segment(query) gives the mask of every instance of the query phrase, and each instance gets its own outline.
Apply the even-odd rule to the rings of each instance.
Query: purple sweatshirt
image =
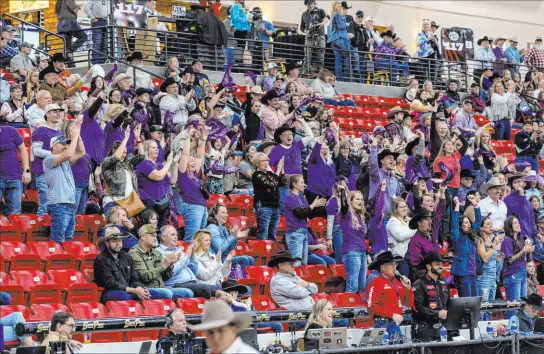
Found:
[[[293,211],[298,208],[309,208],[309,206],[304,195],[296,195],[291,192],[289,192],[285,198],[284,205],[284,214],[286,221],[286,233],[291,233],[296,231],[302,228],[308,228],[308,223],[307,218],[299,218],[293,214]]]
[[[320,155],[321,145],[322,144],[316,143],[310,154],[308,161],[308,183],[307,190],[313,193],[325,197],[330,197],[332,194],[332,187],[334,183],[336,175],[336,168],[333,163],[327,164]]]
[[[515,240],[509,237],[505,237],[504,241],[501,246],[501,250],[503,253],[505,258],[503,270],[503,278],[507,276],[511,275],[522,269],[526,268],[526,260],[527,256],[525,255],[520,258],[511,264],[508,260],[510,258],[521,251],[524,246],[524,242],[521,240]],[[517,238],[522,238],[519,234]],[[517,243],[517,247],[515,247],[514,243]]]
[[[374,215],[370,221],[368,235],[373,254],[376,254],[382,251],[388,251],[388,237],[385,225],[383,221],[383,214],[385,194],[380,188],[379,194],[380,193],[377,199],[374,212]]]
[[[106,152],[106,148],[104,131],[99,124],[94,118],[90,116],[88,110],[83,111],[83,117],[81,129],[81,137],[85,147],[86,152],[100,165],[104,159]]]
[[[435,240],[433,235],[425,236],[418,230],[410,240],[409,242],[408,251],[409,256],[410,264],[415,270],[423,259],[425,255],[431,252],[440,252],[440,247],[437,241]],[[418,277],[425,273],[425,269],[420,271],[422,272],[418,271]]]
[[[529,236],[535,241],[538,237],[538,231],[536,228],[536,223],[534,217],[533,209],[531,203],[526,198],[515,191],[513,191],[503,200],[507,207],[507,216],[515,216],[518,220],[520,224],[521,230],[521,234]]]

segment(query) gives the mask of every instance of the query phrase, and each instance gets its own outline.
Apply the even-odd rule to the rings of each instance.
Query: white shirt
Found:
[[[498,199],[498,204],[494,203],[489,196],[479,202],[478,204],[480,208],[482,218],[488,216],[492,222],[493,228],[504,228],[504,222],[507,217],[507,207],[502,200]]]
[[[237,353],[244,354],[258,354],[259,352],[252,347],[244,343],[240,337],[237,337],[235,341],[231,344],[231,346],[224,351],[223,354]]]

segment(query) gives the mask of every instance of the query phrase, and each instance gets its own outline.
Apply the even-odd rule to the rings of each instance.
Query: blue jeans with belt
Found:
[[[351,78],[350,57],[350,48],[349,39],[345,38],[339,38],[330,44],[333,49],[335,57],[335,74],[338,81],[345,81],[344,76],[344,72],[348,73],[348,78]]]
[[[366,252],[362,251],[357,251],[349,251],[343,254],[342,261],[345,267],[346,273],[346,292],[351,292],[355,293],[366,289],[366,275],[367,271]]]
[[[286,242],[289,250],[294,258],[302,258],[302,264],[306,265],[308,262],[308,232],[307,228],[303,227],[295,231],[286,234]],[[301,261],[295,263],[295,266],[301,266]]]
[[[17,214],[21,214],[21,205],[23,190],[22,182],[19,178],[19,180],[0,180],[0,201],[3,197],[6,205],[5,213],[6,215]]]
[[[280,208],[263,207],[261,201],[256,204],[255,212],[257,224],[257,230],[256,235],[259,239],[264,240],[269,240],[276,241],[276,234],[278,227],[280,219]]]

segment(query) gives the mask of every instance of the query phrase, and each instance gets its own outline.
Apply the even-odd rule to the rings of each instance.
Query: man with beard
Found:
[[[140,70],[137,70],[129,66],[127,69],[126,73],[133,81],[136,89],[143,88],[154,89],[154,84],[151,78],[151,75],[147,73]],[[143,69],[144,60],[142,52],[138,51],[134,51],[131,55],[127,57],[127,60],[130,64]]]
[[[525,63],[532,69],[536,69],[542,71],[544,68],[544,46],[543,42],[542,37],[536,37],[534,46],[528,51],[525,59]]]
[[[423,209],[415,215],[409,222],[409,228],[413,230],[417,230],[413,237],[410,240],[408,248],[410,267],[410,274],[413,279],[424,276],[425,272],[421,269],[418,268],[423,260],[425,255],[432,252],[440,252],[440,246],[436,237],[432,234],[433,226],[433,219],[436,213]]]
[[[447,284],[440,278],[444,270],[442,257],[436,252],[431,252],[425,256],[418,268],[426,270],[426,274],[415,282],[413,286],[414,298],[414,305],[412,311],[413,320],[412,331],[412,337],[424,342],[440,340],[440,329],[444,324],[448,314],[447,305],[449,298],[449,290]]]

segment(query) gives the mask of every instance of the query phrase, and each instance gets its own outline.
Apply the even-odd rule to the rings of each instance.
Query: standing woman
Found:
[[[247,144],[244,148],[243,151],[242,159],[239,164],[240,170],[238,176],[237,184],[231,193],[236,194],[242,194],[254,196],[254,188],[252,182],[252,176],[255,171],[255,169],[251,162],[257,151],[256,146]]]
[[[270,169],[268,156],[262,152],[256,153],[251,161],[255,169],[251,177],[254,190],[254,205],[257,223],[257,237],[262,240],[276,240],[276,233],[280,219],[280,186],[283,185],[281,177],[284,172],[284,157],[279,161],[275,173]]]
[[[489,302],[494,300],[496,292],[497,265],[497,259],[500,253],[502,240],[499,236],[493,238],[493,228],[492,221],[489,217],[485,217],[482,221],[479,233],[477,251],[482,261],[481,272],[477,277],[478,294],[482,297],[482,302]],[[489,320],[492,316],[488,313],[484,314],[484,319]]]
[[[189,242],[192,240],[194,234],[197,230],[205,228],[208,216],[207,201],[209,197],[209,193],[205,184],[201,184],[199,174],[201,170],[205,147],[209,131],[205,129],[198,142],[198,148],[196,156],[190,156],[191,146],[191,139],[195,137],[196,131],[195,127],[190,127],[188,132],[189,138],[184,141],[181,159],[178,166],[180,175],[177,182],[183,200],[182,211],[185,227],[185,232],[184,241]]]
[[[438,63],[434,60],[440,59],[440,55],[437,38],[432,29],[430,20],[424,19],[422,23],[422,30],[417,34],[416,41],[418,47],[417,50],[417,55],[421,60],[422,64],[424,65],[425,75],[427,79],[437,82],[438,76]]]
[[[400,256],[404,259],[398,263],[398,268],[402,275],[409,276],[409,266],[405,259],[405,257],[411,237],[415,234],[416,230],[410,229],[409,224],[410,218],[408,217],[409,209],[407,202],[403,199],[395,197],[392,201],[392,216],[386,226],[388,237],[388,243],[390,251],[396,256]]]
[[[336,166],[336,175],[340,176],[341,175],[347,179],[347,186],[350,191],[356,190],[356,184],[361,168],[360,161],[359,163],[360,158],[356,157],[355,155],[351,154],[350,142],[347,140],[342,140],[334,149],[334,154],[333,158],[335,162]]]
[[[345,178],[339,177],[333,187],[333,196],[328,201],[326,205],[327,217],[327,244],[329,248],[333,247],[336,264],[342,264],[342,246],[343,242],[342,237],[342,232],[338,217],[339,208],[341,203],[340,198],[341,197],[340,186],[347,187]]]
[[[332,191],[332,187],[335,181],[336,173],[336,168],[330,157],[329,147],[327,145],[323,137],[318,137],[308,159],[308,186],[304,192],[308,202],[311,203],[317,198],[325,198],[325,200],[331,199]],[[312,213],[313,217],[317,216],[326,217],[326,210],[324,207],[320,207]]]
[[[247,11],[245,8],[245,0],[234,0],[234,4],[230,7],[231,17],[231,26],[235,28],[234,36],[237,40],[237,44],[238,50],[241,50],[240,57],[242,57],[245,49],[246,43],[251,26],[250,22],[252,19],[247,16]]]
[[[310,206],[303,194],[306,186],[302,175],[291,175],[289,178],[289,186],[290,192],[286,197],[284,204],[284,214],[287,226],[286,231],[286,242],[289,250],[294,258],[302,258],[302,264],[306,265],[308,256],[308,217],[311,215],[314,208],[324,206],[326,202],[324,198],[316,197]],[[295,265],[300,265],[300,262],[296,262]]]
[[[506,93],[503,85],[499,80],[493,84],[493,93],[491,97],[491,103],[490,112],[488,116],[489,120],[495,122],[495,133],[493,138],[496,140],[511,140],[511,129],[512,131],[511,120],[516,117],[509,117],[509,107],[515,100],[515,96],[514,91],[515,85],[508,85],[508,90]]]
[[[176,184],[178,177],[178,171],[176,167],[181,157],[178,153],[174,158],[174,152],[172,151],[164,164],[157,160],[159,152],[158,143],[151,139],[146,141],[143,146],[145,159],[139,164],[136,170],[136,174],[138,181],[138,193],[144,205],[148,208],[152,208],[159,216],[159,228],[167,224],[167,219],[170,212],[170,183]],[[175,167],[172,169],[172,163]]]
[[[330,17],[331,15],[330,31],[328,35],[328,41],[333,49],[335,57],[335,73],[338,81],[344,81],[344,72],[348,73],[348,81],[351,77],[350,58],[349,52],[350,48],[349,38],[346,21],[344,20],[345,10],[340,1],[334,1],[331,6]]]

